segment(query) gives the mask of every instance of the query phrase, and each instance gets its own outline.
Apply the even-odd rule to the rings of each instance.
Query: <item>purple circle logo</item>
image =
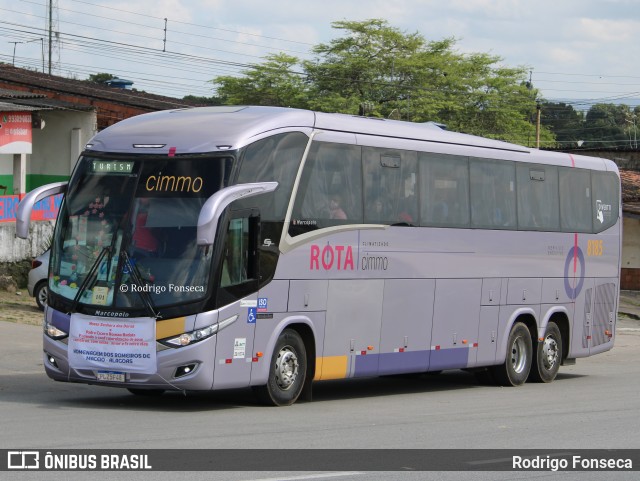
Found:
[[[570,299],[575,300],[580,293],[583,287],[585,278],[585,264],[584,255],[580,247],[576,245],[569,250],[565,263],[564,272],[564,284],[566,293]]]

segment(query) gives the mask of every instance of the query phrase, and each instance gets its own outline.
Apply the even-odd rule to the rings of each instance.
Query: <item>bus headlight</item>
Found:
[[[63,331],[59,329],[49,322],[45,321],[44,324],[44,331],[47,336],[55,340],[59,340],[67,337],[68,333]]]
[[[159,340],[161,343],[171,347],[184,347],[206,339],[218,332],[219,324],[216,324],[208,326],[204,328],[182,334],[176,337]]]

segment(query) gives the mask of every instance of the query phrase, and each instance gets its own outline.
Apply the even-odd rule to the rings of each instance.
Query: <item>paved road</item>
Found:
[[[610,448],[640,448],[640,321],[620,321],[615,349],[601,355],[581,360],[574,366],[562,367],[556,382],[549,384],[528,384],[519,388],[479,386],[471,375],[458,371],[413,379],[385,378],[318,383],[314,390],[314,401],[285,408],[268,408],[257,405],[249,389],[187,396],[172,393],[156,399],[135,397],[120,389],[52,382],[43,373],[41,354],[41,328],[0,321],[0,449],[148,448],[278,448],[285,467],[289,448],[534,448],[553,449]],[[237,473],[209,473],[201,479],[259,480],[294,479],[459,479],[460,473],[315,473]],[[471,479],[512,479],[549,478],[551,473],[479,473]],[[94,473],[95,479],[150,479],[149,474]],[[562,473],[562,480],[602,479],[603,474]],[[81,473],[61,473],[59,478],[48,472],[48,479],[86,479]],[[606,473],[607,479],[638,479],[628,473]],[[193,473],[171,473],[171,479],[196,479]]]

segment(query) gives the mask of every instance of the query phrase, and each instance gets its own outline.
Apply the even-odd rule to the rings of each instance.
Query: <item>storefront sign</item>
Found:
[[[0,154],[32,154],[32,120],[30,112],[0,112]]]

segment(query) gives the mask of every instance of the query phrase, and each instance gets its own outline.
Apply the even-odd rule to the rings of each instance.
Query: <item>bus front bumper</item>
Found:
[[[67,382],[74,382],[132,389],[190,390],[199,391],[212,389],[215,361],[216,335],[191,345],[178,348],[166,348],[157,342],[156,362],[157,368],[155,374],[144,374],[129,372],[117,367],[108,371],[99,371],[84,369],[74,369],[69,366],[68,355],[68,346],[65,340],[53,340],[44,333],[43,348],[43,361],[47,375],[53,380]]]

